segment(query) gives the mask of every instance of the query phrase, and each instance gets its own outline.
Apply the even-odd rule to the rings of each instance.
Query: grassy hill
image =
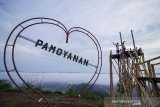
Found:
[[[52,87],[53,85],[52,90],[48,90],[42,87],[33,86],[32,84],[29,84],[33,87],[45,96],[45,97],[51,106],[52,107],[74,107],[103,107],[103,98],[107,96],[108,95],[106,89],[107,89],[106,86],[99,85],[95,85],[92,89],[88,89],[85,94],[80,97],[78,102],[74,105],[72,105],[70,104],[74,97],[76,93],[74,90],[79,89],[85,84],[79,84],[67,85],[67,88],[65,87],[61,84],[61,87],[58,87],[62,90],[55,90],[54,86],[55,87],[57,86],[54,84],[52,84]],[[32,100],[30,99],[23,93],[17,89],[12,87],[12,86],[8,81],[0,80],[0,107],[41,107],[38,105]],[[31,95],[38,99],[40,98],[35,94],[34,94],[32,90],[31,90],[27,87],[25,85],[21,85],[21,88]]]

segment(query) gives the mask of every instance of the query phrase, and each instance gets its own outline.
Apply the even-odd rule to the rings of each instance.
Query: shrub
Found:
[[[52,91],[48,90],[44,90],[43,93],[48,94],[52,94]]]
[[[65,94],[68,96],[72,97],[76,95],[75,91],[71,88],[69,89],[67,89]]]
[[[55,91],[54,94],[62,95],[64,94],[60,91]]]
[[[13,90],[13,88],[10,82],[9,82],[5,80],[0,80],[0,92],[4,92]]]

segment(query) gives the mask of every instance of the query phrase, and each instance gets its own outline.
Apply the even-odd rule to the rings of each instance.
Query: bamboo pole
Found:
[[[152,74],[153,72],[153,77],[156,78],[155,69],[153,64],[151,64]]]
[[[153,105],[151,98],[150,100],[148,93],[147,94],[146,90],[142,85],[137,79],[136,73],[135,75],[133,75],[136,82],[138,86],[138,88],[137,86],[138,90],[141,92],[140,95],[141,98],[142,96],[141,101],[143,107],[144,105],[145,100],[147,99],[150,105],[150,106],[154,107],[154,103]],[[130,52],[128,51],[130,56],[133,61],[134,59]],[[147,98],[144,100],[143,96],[144,96]],[[143,98],[143,102],[142,100]],[[135,63],[135,65],[136,65],[136,64]],[[142,91],[140,91],[140,90],[141,90]]]
[[[143,64],[142,65],[144,69],[145,75],[146,77],[148,73],[147,72],[145,63]],[[144,53],[143,54],[142,49],[140,49],[142,53],[142,62],[145,62]]]
[[[154,97],[159,97],[160,96],[159,91],[157,84],[158,83],[155,83],[152,79],[152,84]],[[150,64],[150,68],[152,75],[153,78],[156,78],[155,72],[154,65]]]
[[[137,49],[135,43],[133,32],[133,30],[131,30],[132,39],[133,43],[134,51],[136,55],[135,58],[136,63],[138,63],[138,59],[139,57],[137,55]],[[140,70],[140,66],[139,66],[135,64],[135,71],[136,77],[137,77],[141,76],[139,74]],[[139,96],[139,97],[143,96],[141,94],[140,88],[137,84],[137,91],[138,89],[137,93]]]
[[[152,80],[151,83],[148,81],[148,88],[150,91],[149,96],[150,94],[150,96],[154,94],[155,93],[154,90],[155,90],[153,85],[154,83]],[[148,61],[147,64],[149,74],[148,77],[151,78],[152,78],[152,74],[150,61]],[[151,92],[152,89],[153,93],[153,94]]]
[[[136,48],[134,39],[133,30],[131,30],[132,39],[134,48],[135,51]]]
[[[154,65],[159,65],[160,63],[159,61],[158,63],[151,64]]]
[[[112,61],[111,54],[112,56],[112,51],[110,51],[109,59],[110,65],[110,96],[114,98],[115,97],[114,92],[113,79],[112,66]]]
[[[154,61],[152,60],[160,59],[160,56],[158,56],[149,60],[147,60],[143,62],[138,63],[139,65],[145,63],[149,61]]]
[[[152,74],[150,61],[148,61],[147,64],[149,73],[149,77],[152,78],[154,76]]]

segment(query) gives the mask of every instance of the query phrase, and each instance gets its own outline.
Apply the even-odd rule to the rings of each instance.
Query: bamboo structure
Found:
[[[117,52],[118,53],[114,54],[113,55],[111,50],[109,57],[110,65],[110,97],[111,95],[112,99],[116,99],[116,97],[114,96],[122,97],[127,100],[131,100],[134,98],[139,98],[141,103],[141,106],[152,107],[160,106],[160,98],[159,100],[160,94],[160,90],[157,84],[158,83],[160,83],[160,78],[156,77],[155,69],[155,65],[156,66],[160,65],[160,62],[156,63],[151,63],[154,61],[160,59],[160,56],[153,58],[149,60],[145,60],[144,54],[141,48],[138,49],[136,46],[134,38],[133,31],[131,30],[132,39],[133,43],[133,49],[126,49],[125,45],[125,41],[123,41],[122,36],[120,31],[119,35],[120,33],[120,45],[118,43],[116,44]],[[114,89],[113,74],[113,73],[115,70],[119,78],[117,85],[117,89]],[[131,102],[126,105],[128,106],[132,106]]]

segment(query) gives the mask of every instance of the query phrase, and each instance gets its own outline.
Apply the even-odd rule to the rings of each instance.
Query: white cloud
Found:
[[[2,22],[0,26],[3,41],[6,40],[7,36],[6,34],[17,24],[23,21],[32,17],[42,16],[43,17],[47,17],[59,20],[61,22],[69,29],[70,27],[77,26],[83,27],[92,32],[96,36],[100,43],[102,47],[104,59],[103,72],[109,72],[108,59],[109,50],[115,50],[115,48],[112,44],[112,42],[119,42],[119,33],[121,30],[123,38],[126,42],[127,47],[132,47],[132,41],[130,31],[132,28],[134,31],[135,41],[138,47],[142,47],[144,51],[146,56],[154,56],[159,55],[160,51],[160,42],[159,44],[160,38],[160,18],[159,20],[160,14],[160,5],[159,7],[160,1],[158,0],[136,0],[132,1],[120,0],[100,0],[102,1],[96,0],[83,0],[79,1],[71,0],[70,1],[64,0],[61,1],[57,0],[51,1],[53,0],[47,0],[49,1],[43,0],[40,1],[36,0],[29,0],[25,1],[19,1],[17,2],[13,1],[8,3],[7,1],[1,1],[0,4],[1,4],[0,11],[1,16],[0,18],[0,22]],[[18,51],[27,53],[28,54],[43,55],[35,50],[31,50],[30,47],[24,46],[18,46]],[[84,46],[80,46],[81,39],[75,47],[79,47],[83,48],[85,53],[89,54],[93,50],[88,50]],[[63,43],[59,43],[60,45]]]
[[[23,54],[27,56],[28,55],[42,56],[43,56],[43,52],[41,51],[39,51],[28,46],[22,45],[16,45],[15,51],[18,53],[19,53]]]

